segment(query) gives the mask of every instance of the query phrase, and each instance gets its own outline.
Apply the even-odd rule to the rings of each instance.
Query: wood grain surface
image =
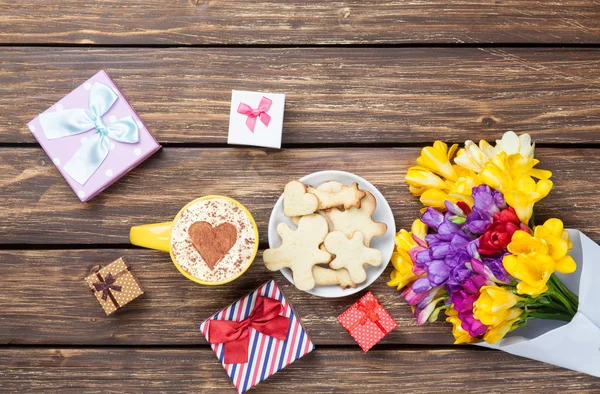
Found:
[[[541,393],[564,392],[567,388],[591,393],[600,391],[600,380],[589,376],[499,352],[487,350],[474,350],[459,346],[449,349],[377,350],[376,348],[365,354],[358,348],[344,349],[320,348],[289,366],[254,388],[251,393],[297,393],[299,388],[308,393],[364,393],[366,389],[373,393],[419,392],[424,393],[457,392],[486,393],[512,392]],[[236,392],[221,366],[207,347],[187,349],[146,349],[112,348],[102,352],[95,348],[82,349],[58,348],[24,349],[9,348],[0,353],[3,389],[8,391],[61,392],[145,392],[166,391],[212,393],[232,393]]]
[[[286,92],[286,104],[283,144],[289,147],[298,144],[337,144],[349,145],[372,144],[418,144],[440,139],[459,142],[469,139],[495,139],[508,130],[531,133],[538,143],[555,144],[600,143],[600,49],[457,48],[105,48],[0,47],[0,143],[36,143],[25,124],[101,69],[108,71],[153,133],[162,143],[225,144],[227,140],[231,89]]]
[[[271,278],[277,280],[318,348],[254,389],[252,393],[280,393],[517,392],[600,392],[600,379],[492,350],[452,345],[451,327],[442,321],[419,327],[398,291],[386,285],[392,266],[369,287],[399,325],[366,355],[335,319],[365,292],[341,299],[321,299],[297,290],[280,273],[267,271],[262,261],[270,213],[286,182],[316,171],[331,169],[353,172],[372,182],[389,201],[399,229],[409,227],[421,204],[409,193],[403,177],[424,145],[439,139],[450,142],[498,138],[507,130],[530,133],[537,143],[536,156],[553,175],[555,187],[549,197],[536,205],[537,222],[556,216],[600,242],[598,183],[600,172],[600,9],[599,0],[473,0],[246,1],[242,0],[66,0],[24,1],[0,0],[0,327],[0,392],[183,392],[221,393],[236,392],[196,325]],[[102,68],[110,74],[164,148],[91,201],[81,204],[25,124]],[[231,195],[253,212],[259,228],[261,249],[251,269],[234,282],[216,287],[199,286],[176,271],[167,253],[130,246],[128,236],[132,225],[170,220],[190,199],[209,194]],[[282,150],[226,146],[231,89],[287,93]],[[109,263],[125,254],[147,293],[108,318],[83,280],[92,267]]]
[[[2,0],[0,4],[0,43],[137,44],[187,45],[192,44],[306,44],[451,43],[455,44],[488,42],[501,43],[598,43],[600,36],[600,10],[595,0],[530,1],[526,0],[470,1],[425,0],[416,2],[393,0],[302,1],[298,0],[268,1],[260,0],[252,2],[229,0],[137,0],[133,1],[107,0],[93,2],[80,0],[16,1]]]
[[[41,148],[0,148],[0,220],[1,244],[52,244],[57,245],[80,244],[128,244],[130,226],[169,220],[188,202],[198,197],[214,194],[232,196],[248,207],[257,221],[262,244],[266,244],[268,218],[287,181],[321,170],[344,170],[362,176],[379,188],[391,206],[398,228],[408,228],[420,210],[420,202],[408,192],[404,177],[407,168],[415,164],[420,148],[336,148],[271,150],[232,148],[165,148],[88,203],[81,203]],[[536,205],[536,216],[539,222],[553,216],[562,218],[566,226],[580,229],[596,241],[600,241],[600,223],[593,213],[600,209],[600,202],[597,197],[600,149],[572,149],[538,148],[535,155],[542,163],[539,167],[553,171],[554,189],[548,197]]]
[[[302,320],[316,345],[355,345],[354,341],[337,321],[337,317],[362,295],[362,293],[345,298],[324,300],[298,290],[278,272],[267,271],[262,260],[262,250],[249,270],[237,280],[229,284],[215,287],[199,285],[182,276],[172,263],[167,253],[138,249],[100,249],[96,250],[0,250],[0,277],[6,278],[0,297],[0,344],[105,345],[184,345],[207,344],[197,325],[228,305],[257,288],[268,280],[275,279]],[[146,293],[107,318],[84,280],[91,268],[97,265],[106,265],[122,255],[126,256]],[[392,265],[370,288],[400,325],[381,342],[385,344],[452,344],[451,326],[441,322],[418,327],[410,309],[395,289],[386,285]]]

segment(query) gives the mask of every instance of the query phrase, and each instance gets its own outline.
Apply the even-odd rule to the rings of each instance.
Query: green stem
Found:
[[[556,300],[561,302],[567,309],[569,313],[573,316],[577,311],[577,309],[570,301],[560,290],[560,285],[557,285],[553,280],[549,280],[547,284],[548,284],[549,289],[546,293]]]
[[[567,309],[569,313],[573,316],[575,315],[576,311],[571,304],[568,299],[564,296],[558,291],[554,290],[549,292],[550,296],[554,298],[562,303]]]
[[[529,227],[533,230],[535,227],[535,216],[533,212],[532,213],[532,214],[528,224],[529,224]]]
[[[565,286],[563,282],[553,273],[550,278],[550,279],[553,283],[560,291],[570,302],[571,304],[574,308],[576,310],[578,309],[579,299],[578,301],[578,296]]]
[[[534,318],[554,320],[569,322],[572,320],[573,316],[562,313],[555,313],[543,311],[542,311],[533,310],[528,313],[528,318]]]
[[[557,301],[551,297],[549,293],[546,293],[537,297],[525,297],[524,300],[517,303],[517,306],[525,310],[526,313],[529,308],[531,308],[534,310],[542,308],[549,308],[554,310],[559,313],[571,314],[570,310],[562,303]]]

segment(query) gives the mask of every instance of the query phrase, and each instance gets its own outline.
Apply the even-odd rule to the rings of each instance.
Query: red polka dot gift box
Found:
[[[370,291],[338,317],[338,321],[350,334],[364,351],[365,353],[370,349],[398,325],[391,316],[383,307]]]
[[[104,310],[107,315],[109,315],[135,299],[144,293],[138,281],[133,275],[125,257],[120,258],[85,278],[85,280]]]

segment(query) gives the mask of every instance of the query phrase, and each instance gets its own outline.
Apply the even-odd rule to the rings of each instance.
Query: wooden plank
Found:
[[[165,148],[88,203],[80,202],[45,153],[40,148],[0,148],[0,194],[2,205],[0,212],[0,244],[128,244],[129,228],[134,225],[170,220],[187,202],[204,195],[215,194],[232,196],[248,207],[258,223],[262,244],[266,243],[268,221],[272,208],[288,181],[313,172],[327,169],[348,171],[364,177],[378,187],[387,199],[395,215],[398,228],[408,227],[419,213],[419,201],[409,193],[403,178],[407,168],[414,164],[421,149],[415,148],[349,148],[268,150],[232,148],[213,149],[195,148]],[[543,164],[539,167],[553,171],[554,191],[536,207],[536,217],[540,221],[552,216],[562,218],[568,227],[578,228],[600,242],[600,224],[593,213],[599,210],[597,179],[600,166],[600,149],[568,149],[538,148],[535,155]]]
[[[414,392],[424,393],[457,392],[467,389],[473,393],[482,393],[514,391],[532,393],[542,393],[567,390],[583,390],[594,393],[600,390],[600,380],[590,376],[495,351],[457,347],[450,349],[381,350],[374,349],[364,355],[360,349],[338,349],[320,348],[289,366],[254,388],[252,393],[297,393],[300,386],[307,393],[364,393],[366,387],[370,392],[383,393]],[[0,352],[0,363],[3,373],[3,389],[12,392],[30,391],[75,392],[87,391],[146,392],[165,391],[215,393],[236,393],[222,367],[207,347],[197,349],[112,349],[103,352],[96,348],[82,349],[30,349],[8,348]]]
[[[441,138],[447,141],[495,139],[507,130],[532,133],[538,143],[600,143],[600,85],[597,72],[600,67],[600,49],[404,48],[178,48],[115,48],[93,49],[33,47],[0,48],[0,143],[35,143],[25,124],[36,115],[45,110],[100,69],[107,69],[157,138],[164,143],[226,143],[232,89],[287,92],[283,145],[304,144],[415,144]]]
[[[0,277],[4,278],[3,290],[0,294],[0,344],[13,344],[158,345],[207,344],[196,325],[227,305],[244,296],[270,279],[275,279],[299,314],[315,344],[356,345],[337,321],[337,316],[357,300],[361,294],[342,299],[325,299],[312,296],[298,290],[280,274],[268,271],[262,261],[262,251],[248,272],[230,284],[214,287],[199,285],[187,279],[178,272],[166,253],[137,249],[99,250],[20,250],[0,251]],[[106,316],[83,279],[95,265],[105,265],[123,255],[127,256],[146,293],[110,317]],[[392,265],[370,288],[400,325],[381,343],[424,344],[452,344],[451,326],[441,323],[418,327],[410,309],[400,297],[398,291],[386,285]]]
[[[376,1],[372,0],[333,2],[288,0],[284,1],[182,0],[165,2],[160,0],[139,0],[132,2],[113,0],[91,3],[83,0],[50,0],[41,2],[18,2],[2,0],[0,4],[0,43],[139,44],[159,44],[178,45],[201,44],[312,44],[417,43],[598,43],[600,38],[600,12],[597,2],[590,0],[561,0],[552,2],[517,0],[489,2],[430,0],[411,2],[396,0]]]

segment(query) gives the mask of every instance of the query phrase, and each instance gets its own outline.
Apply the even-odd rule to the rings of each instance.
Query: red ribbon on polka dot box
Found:
[[[398,325],[391,316],[383,307],[370,291],[338,317],[338,321],[350,334],[364,351],[365,353],[370,349]]]

